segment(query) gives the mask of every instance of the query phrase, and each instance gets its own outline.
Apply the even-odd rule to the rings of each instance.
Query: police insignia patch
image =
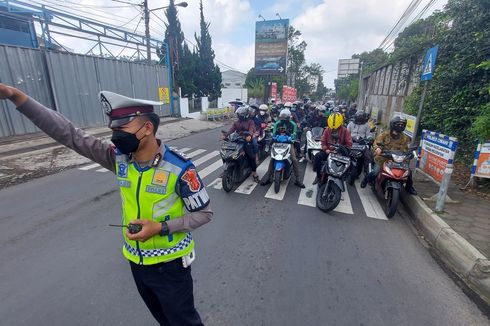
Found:
[[[188,184],[189,188],[192,192],[196,192],[200,190],[201,186],[201,183],[198,177],[197,173],[195,169],[188,169],[184,174],[181,179],[186,182]]]
[[[128,176],[128,165],[125,163],[119,163],[118,168],[117,176],[121,178],[127,178]]]
[[[156,169],[153,176],[152,184],[159,186],[166,186],[168,182],[169,176],[169,172],[163,170],[157,169]]]

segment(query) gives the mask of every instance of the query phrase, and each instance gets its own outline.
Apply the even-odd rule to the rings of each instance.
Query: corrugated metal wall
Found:
[[[153,100],[158,100],[158,87],[169,87],[168,74],[167,68],[159,65],[148,65],[69,53],[55,52],[43,52],[37,49],[31,49],[0,45],[0,82],[19,88],[33,98],[50,108],[55,109],[82,128],[106,125],[107,121],[98,99],[99,90],[107,90],[131,97]],[[25,118],[7,101],[0,101],[0,137],[26,134],[38,131],[36,127]],[[155,108],[161,117],[170,115],[170,105],[165,105]]]
[[[385,123],[390,119],[394,112],[402,112],[405,97],[411,93],[419,81],[422,65],[421,58],[407,58],[392,65],[385,66],[378,69],[363,79],[360,97],[361,101],[361,105],[366,112],[377,112],[381,121]]]

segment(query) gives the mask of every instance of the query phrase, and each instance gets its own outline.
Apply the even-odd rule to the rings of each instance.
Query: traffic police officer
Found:
[[[210,221],[213,214],[209,207],[210,200],[203,183],[192,162],[181,154],[164,145],[155,135],[159,124],[159,118],[152,107],[163,103],[129,98],[112,92],[102,91],[99,96],[109,118],[109,126],[113,131],[112,138],[113,146],[77,128],[62,115],[45,107],[17,89],[0,84],[0,99],[9,99],[16,105],[18,110],[26,116],[37,126],[54,139],[84,156],[100,164],[116,174],[122,201],[122,224],[139,224],[142,230],[132,235],[127,229],[123,231],[124,244],[122,249],[124,257],[129,261],[133,277],[139,292],[150,311],[161,325],[202,325],[199,315],[194,306],[193,287],[190,265],[195,256],[191,231]]]

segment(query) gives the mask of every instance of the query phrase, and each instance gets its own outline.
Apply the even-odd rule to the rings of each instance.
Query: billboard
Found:
[[[475,154],[475,162],[472,168],[472,175],[482,178],[490,178],[490,143],[486,142],[488,143],[479,144],[478,148]]]
[[[289,19],[281,19],[279,20],[273,20],[256,22],[255,41],[255,70],[257,74],[268,75],[281,75],[286,73],[287,61]]]
[[[360,59],[339,59],[338,68],[338,78],[348,77],[350,75],[358,74],[360,70]]]
[[[277,84],[276,82],[272,82],[271,85],[271,92],[270,97],[274,99],[277,99]]]

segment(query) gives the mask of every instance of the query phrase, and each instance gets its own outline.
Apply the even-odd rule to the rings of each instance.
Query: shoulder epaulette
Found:
[[[171,147],[168,147],[169,151],[176,156],[186,162],[190,160],[190,158],[183,153],[179,151],[175,148]]]

